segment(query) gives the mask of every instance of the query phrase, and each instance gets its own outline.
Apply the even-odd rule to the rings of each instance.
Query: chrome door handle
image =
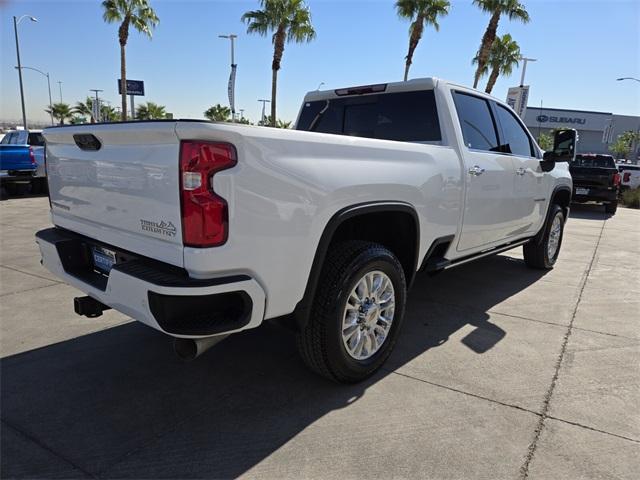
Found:
[[[473,176],[477,176],[482,175],[485,171],[485,169],[477,165],[474,166],[468,170],[468,173]]]
[[[521,167],[516,170],[516,174],[521,176],[525,175],[526,171],[526,169]]]

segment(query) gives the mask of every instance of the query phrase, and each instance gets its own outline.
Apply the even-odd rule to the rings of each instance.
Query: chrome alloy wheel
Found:
[[[549,260],[554,259],[559,247],[561,237],[562,229],[562,217],[559,213],[554,217],[549,234],[547,248],[547,253]]]
[[[394,318],[395,304],[395,291],[391,280],[383,271],[373,271],[365,274],[356,284],[350,293],[343,311],[342,324],[342,340],[348,354],[356,360],[366,360],[375,354],[384,343],[388,335]]]

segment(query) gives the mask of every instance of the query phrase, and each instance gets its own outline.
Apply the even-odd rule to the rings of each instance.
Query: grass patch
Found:
[[[626,207],[640,209],[640,188],[636,188],[634,189],[628,189],[622,193],[622,201]]]

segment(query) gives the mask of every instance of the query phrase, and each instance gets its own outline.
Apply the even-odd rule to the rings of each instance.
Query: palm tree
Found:
[[[146,102],[146,104],[142,104],[138,106],[135,116],[136,120],[145,120],[162,119],[166,118],[166,114],[165,107],[161,105],[156,104],[152,102]]]
[[[448,0],[397,0],[395,5],[398,14],[401,18],[405,18],[412,21],[409,30],[410,34],[409,39],[409,48],[406,57],[404,81],[407,81],[410,67],[414,53],[422,36],[425,25],[432,25],[437,32],[439,29],[438,16],[445,16],[449,13],[450,3]]]
[[[128,39],[130,26],[132,26],[139,32],[144,34],[150,38],[152,37],[152,30],[159,23],[159,19],[147,0],[106,0],[102,1],[103,13],[104,22],[111,23],[119,22],[118,36],[120,47],[121,69],[121,98],[122,104],[121,117],[123,121],[127,121],[126,84],[126,58],[125,49]]]
[[[497,29],[500,18],[503,14],[507,15],[510,20],[519,20],[524,23],[528,23],[530,19],[529,15],[524,6],[517,0],[472,0],[482,11],[492,14],[490,20],[482,39],[481,44],[476,56],[477,60],[477,67],[474,79],[473,87],[476,88],[480,78],[485,73],[490,51],[497,34]]]
[[[50,108],[46,108],[45,112],[51,115],[55,118],[59,120],[60,125],[64,125],[64,120],[69,119],[73,116],[71,107],[65,103],[54,103]]]
[[[91,97],[87,97],[85,102],[78,101],[72,109],[72,113],[91,118],[90,119],[90,123],[95,123],[95,119],[93,113],[93,101],[94,101]]]
[[[102,104],[100,107],[100,116],[102,122],[114,122],[118,121],[118,115],[115,108],[110,105]]]
[[[316,34],[311,22],[311,13],[304,0],[260,0],[262,9],[246,12],[240,19],[248,25],[247,33],[257,33],[264,37],[273,30],[272,40],[274,47],[274,52],[272,64],[271,126],[275,126],[276,114],[277,76],[280,68],[286,41],[293,41],[297,43],[309,42],[315,38]]]
[[[522,56],[518,44],[512,38],[510,34],[506,34],[501,37],[497,37],[494,41],[491,48],[488,60],[488,64],[491,68],[491,73],[485,91],[490,94],[499,76],[500,75],[511,75],[513,67],[517,67]]]
[[[216,104],[205,111],[204,115],[208,120],[213,121],[227,122],[230,121],[231,112],[230,108],[219,104]]]

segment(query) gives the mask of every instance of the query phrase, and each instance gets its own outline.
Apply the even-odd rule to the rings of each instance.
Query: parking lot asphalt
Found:
[[[0,257],[1,477],[14,478],[341,478],[637,478],[640,467],[640,211],[621,209],[611,218],[598,206],[573,207],[556,268],[548,273],[526,269],[519,249],[432,276],[420,275],[410,293],[402,335],[386,367],[367,382],[351,386],[335,385],[306,371],[296,353],[292,333],[270,324],[229,338],[192,363],[182,363],[173,355],[170,339],[111,310],[95,320],[74,315],[71,299],[80,293],[58,281],[42,267],[33,233],[50,225],[47,198],[11,198],[0,203]]]

